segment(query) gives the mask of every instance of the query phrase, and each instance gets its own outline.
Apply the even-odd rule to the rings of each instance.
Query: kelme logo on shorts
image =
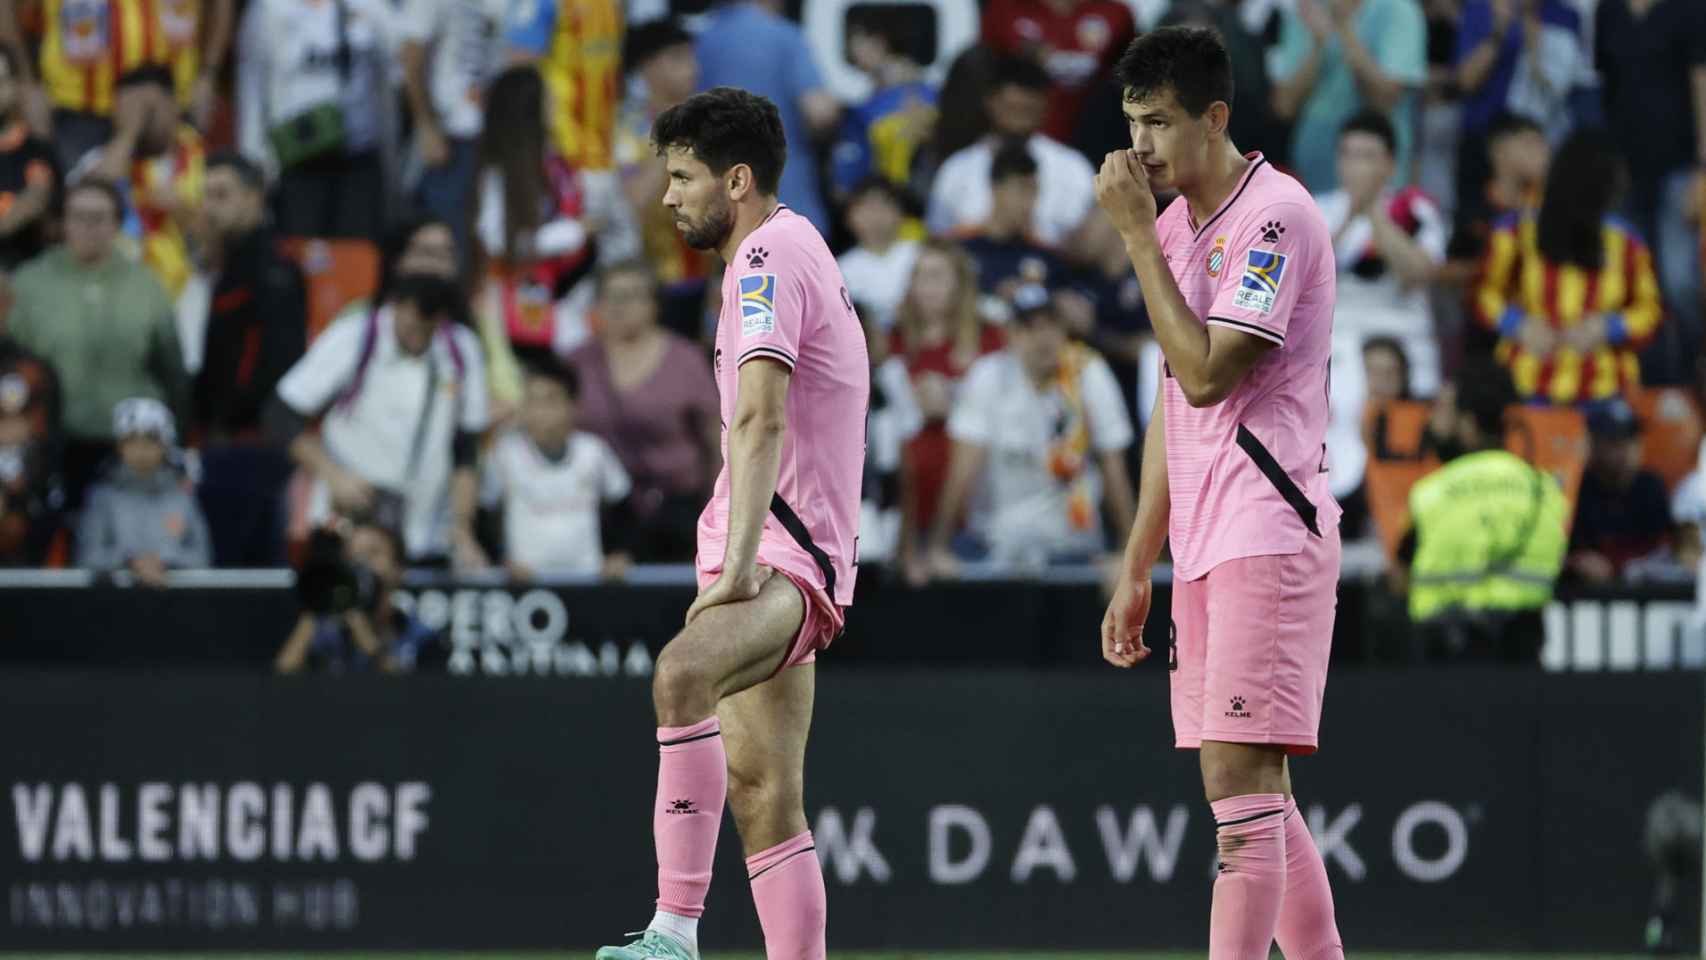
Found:
[[[1252,718],[1252,714],[1246,710],[1246,703],[1245,698],[1238,696],[1233,696],[1230,702],[1231,709],[1225,713],[1226,718],[1241,719],[1248,719]]]

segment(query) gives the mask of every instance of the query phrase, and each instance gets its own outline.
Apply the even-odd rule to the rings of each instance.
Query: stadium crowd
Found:
[[[1133,35],[1168,23],[1214,27],[1234,57],[1233,141],[1297,176],[1315,195],[1333,231],[1339,269],[1328,459],[1350,539],[1377,536],[1401,556],[1410,482],[1465,452],[1452,424],[1462,374],[1505,376],[1528,456],[1558,476],[1575,513],[1563,574],[1590,582],[1693,575],[1706,499],[1696,468],[1705,398],[1701,219],[1706,193],[1706,8],[1696,0],[993,0],[852,7],[828,44],[846,57],[835,85],[797,10],[769,0],[674,6],[651,0],[12,0],[0,5],[0,561],[127,570],[153,584],[170,568],[279,566],[300,557],[311,530],[337,517],[389,532],[361,548],[415,566],[622,577],[630,564],[691,560],[696,515],[720,466],[716,401],[707,346],[720,304],[714,254],[686,247],[661,199],[666,175],[648,139],[653,118],[700,88],[739,84],[777,103],[791,148],[779,196],[832,239],[870,346],[873,378],[861,560],[920,586],[977,562],[1024,570],[1100,560],[1131,522],[1140,436],[1154,400],[1160,360],[1123,244],[1092,201],[1093,163],[1129,143],[1110,67]],[[948,42],[954,12],[978,20],[966,44]]]

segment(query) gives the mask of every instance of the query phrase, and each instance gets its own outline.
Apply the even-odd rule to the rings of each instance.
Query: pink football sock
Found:
[[[1344,960],[1342,941],[1336,925],[1333,897],[1324,864],[1303,817],[1294,800],[1287,800],[1285,819],[1286,886],[1275,937],[1286,960]]]
[[[659,909],[682,917],[700,918],[712,875],[713,860],[727,792],[727,762],[718,720],[715,716],[687,727],[659,727],[657,733],[660,757],[656,805],[654,812],[654,834],[658,865]]]
[[[747,859],[746,863],[754,899],[764,935],[767,960],[821,960],[825,959],[826,893],[821,866],[816,854],[812,835],[809,830]]]
[[[1216,821],[1220,867],[1213,889],[1209,960],[1268,960],[1286,890],[1286,863],[1285,798],[1282,794],[1242,795],[1211,804]]]

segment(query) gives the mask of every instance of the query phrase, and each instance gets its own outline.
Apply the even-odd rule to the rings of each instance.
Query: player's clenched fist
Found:
[[[1102,625],[1102,651],[1105,660],[1116,667],[1128,668],[1143,660],[1150,654],[1150,650],[1142,641],[1143,628],[1150,609],[1152,588],[1151,582],[1147,577],[1140,580],[1123,576],[1108,606]]]
[[[1153,229],[1157,216],[1156,202],[1148,182],[1147,174],[1133,150],[1125,149],[1108,153],[1094,182],[1097,201],[1119,233],[1128,240],[1134,232],[1144,227]]]

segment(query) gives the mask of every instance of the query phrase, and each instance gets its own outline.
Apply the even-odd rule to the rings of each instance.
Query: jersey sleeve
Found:
[[[1316,259],[1328,255],[1325,237],[1316,229],[1317,221],[1293,201],[1267,205],[1245,220],[1232,237],[1218,289],[1205,321],[1209,324],[1226,326],[1283,346],[1291,315],[1302,291],[1316,271]]]
[[[611,448],[602,439],[592,437],[597,446],[600,461],[599,478],[600,498],[607,503],[616,503],[627,497],[631,491],[632,485],[630,477]]]
[[[806,304],[804,271],[810,267],[776,250],[766,250],[764,240],[744,246],[735,259],[741,266],[736,279],[739,313],[739,328],[737,336],[737,368],[752,359],[763,357],[781,362],[792,370],[796,365],[805,324]]]
[[[276,391],[281,400],[294,412],[307,418],[320,415],[352,381],[359,360],[367,317],[359,313],[352,313],[335,322],[313,341],[306,352],[277,384]]]

